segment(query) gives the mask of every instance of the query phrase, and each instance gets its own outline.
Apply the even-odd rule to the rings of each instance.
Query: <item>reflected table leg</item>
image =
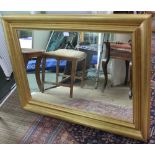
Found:
[[[36,67],[35,65],[36,69],[35,67],[35,73],[36,81],[38,85],[40,91],[42,92],[42,83],[40,79],[40,66],[42,58],[43,57],[37,57],[36,62]]]
[[[27,69],[27,65],[29,60],[33,58],[36,58],[35,73],[36,80],[39,90],[42,91],[42,83],[40,79],[40,66],[42,58],[42,51],[32,51],[32,49],[26,49],[26,51],[23,51],[22,55],[23,53],[23,55],[25,66],[26,70]]]
[[[126,74],[124,83],[126,86],[128,82],[128,78],[129,66],[129,61],[127,60],[125,60],[126,68]]]

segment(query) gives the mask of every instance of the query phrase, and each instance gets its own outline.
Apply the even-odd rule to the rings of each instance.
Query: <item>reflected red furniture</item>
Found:
[[[130,43],[126,43],[118,42],[120,43],[112,42],[105,42],[106,46],[106,57],[102,62],[102,66],[105,78],[104,88],[106,87],[108,79],[107,70],[107,66],[110,58],[116,59],[123,60],[125,61],[126,69],[126,74],[124,84],[127,84],[128,82],[128,76],[129,68],[129,64],[131,61],[132,54],[131,53],[131,45]],[[130,70],[132,67],[132,65],[130,65]]]

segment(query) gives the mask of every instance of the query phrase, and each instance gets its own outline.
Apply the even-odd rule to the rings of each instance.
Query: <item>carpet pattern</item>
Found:
[[[24,137],[21,139],[20,143],[29,144],[37,143],[48,144],[61,144],[65,143],[73,144],[77,143],[82,144],[111,144],[123,144],[127,143],[130,144],[134,144],[143,143],[143,142],[129,138],[124,137],[116,135],[99,130],[71,123],[49,117],[43,116],[39,116],[31,127],[26,133]],[[152,65],[151,92],[151,107],[150,128],[150,138],[148,142],[148,143],[153,144],[155,144],[155,51],[153,47],[152,49]],[[152,37],[153,41],[155,40],[154,36],[153,38]],[[154,47],[154,43],[152,46]]]
[[[73,108],[80,109],[82,111],[90,112],[96,114],[103,116],[106,116],[112,118],[116,118],[120,120],[129,122],[133,122],[133,109],[132,104],[128,106],[124,105],[120,105],[112,104],[108,102],[107,103],[102,101],[89,100],[83,99],[74,99],[68,103],[68,106]]]
[[[116,135],[102,131],[95,129],[76,124],[70,123],[60,120],[45,116],[41,116],[37,118],[37,119],[30,129],[26,132],[25,136],[22,139],[20,143],[25,144],[40,144],[38,143],[45,144],[76,144],[74,143],[83,144],[111,144],[109,143],[122,144],[128,143],[134,144],[143,143],[143,142],[136,140]],[[153,100],[152,99],[151,106],[151,118],[150,139],[148,143],[150,143],[154,144],[155,142],[155,104]],[[151,95],[154,95],[155,90],[153,90]]]

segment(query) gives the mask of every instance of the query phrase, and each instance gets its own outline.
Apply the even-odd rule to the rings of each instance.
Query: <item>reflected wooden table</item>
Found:
[[[33,58],[36,58],[35,71],[35,75],[37,84],[40,91],[42,91],[42,83],[40,77],[40,66],[42,58],[42,56],[44,52],[43,50],[31,49],[26,48],[22,48],[22,52],[25,64],[25,68],[26,67],[29,60]]]

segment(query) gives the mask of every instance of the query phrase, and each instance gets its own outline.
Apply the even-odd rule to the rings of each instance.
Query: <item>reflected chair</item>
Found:
[[[86,66],[86,53],[79,51],[71,49],[59,49],[55,51],[45,52],[43,55],[43,59],[51,58],[55,58],[57,60],[56,69],[56,80],[55,87],[62,86],[70,87],[70,96],[72,99],[73,95],[73,87],[75,79],[80,79],[81,81],[81,87],[83,86],[84,76],[85,78]],[[60,60],[66,60],[71,62],[71,71],[70,75],[63,75],[64,78],[59,83],[58,79],[59,75],[59,70]],[[82,71],[81,76],[76,76],[77,64],[79,61],[82,62]],[[42,92],[44,92],[45,74],[45,66],[43,63],[42,70]],[[64,83],[65,80],[69,79],[70,77],[70,82],[68,83]]]
[[[130,82],[129,80],[130,90],[129,96],[131,99],[132,95],[132,83],[131,85],[132,81],[131,82],[132,78],[132,66],[131,55],[132,57],[131,50],[131,44],[130,42],[126,43],[118,42],[107,42],[109,41],[105,42],[106,46],[106,59],[104,60],[102,60],[102,66],[105,78],[104,88],[106,87],[108,79],[107,67],[109,60],[109,59],[113,58],[114,59],[124,60],[125,61],[126,69],[126,74],[124,82],[124,83],[126,86],[128,82],[128,78],[129,66],[130,68]],[[130,66],[129,65],[130,63]]]

